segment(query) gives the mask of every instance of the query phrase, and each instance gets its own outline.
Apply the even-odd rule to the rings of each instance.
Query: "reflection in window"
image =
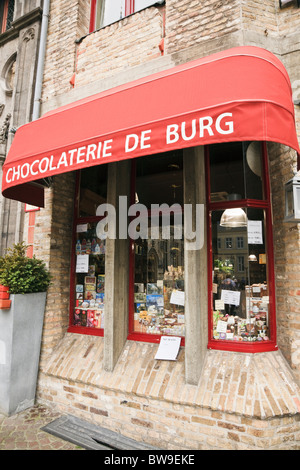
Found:
[[[157,2],[152,0],[135,0],[135,11],[138,11],[143,9],[152,5]]]
[[[106,1],[102,0],[97,2],[96,15],[96,28],[107,26],[107,25],[112,23],[121,19],[125,16],[125,0],[112,0]]]
[[[244,248],[244,238],[242,237],[237,237],[237,248]]]
[[[117,21],[129,15],[139,11],[150,6],[160,2],[156,0],[134,0],[136,1],[128,0],[94,0],[91,4],[92,11],[91,12],[91,18],[94,18],[94,23],[91,27],[90,31],[104,27]]]
[[[262,155],[260,142],[235,142],[231,143],[222,144],[222,148],[220,151],[220,144],[211,145],[209,150],[210,154],[210,176],[211,202],[233,200],[238,194],[238,199],[263,199],[262,170]]]
[[[231,238],[226,237],[225,242],[225,243],[227,249],[231,249],[232,247],[232,238],[230,237]]]
[[[103,164],[98,166],[87,168],[81,170],[80,179],[79,204],[79,217],[95,216],[97,207],[102,204],[106,202],[107,186],[107,165]]]

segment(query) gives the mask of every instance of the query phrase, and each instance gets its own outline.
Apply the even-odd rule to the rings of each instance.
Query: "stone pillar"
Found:
[[[104,352],[104,369],[108,371],[112,371],[124,346],[128,333],[128,314],[129,272],[129,242],[128,237],[120,239],[119,234],[119,196],[127,196],[129,203],[130,187],[131,160],[109,164],[108,171],[108,189],[107,202],[115,208],[116,212],[116,235],[115,239],[111,239],[107,238],[106,243],[105,270],[105,299]],[[127,207],[125,212],[128,213]]]
[[[202,205],[200,215],[197,226],[197,234],[199,245],[195,249],[191,249],[192,245],[196,242],[185,237],[185,296],[186,300],[185,311],[186,336],[185,347],[185,364],[186,382],[190,384],[197,384],[199,380],[207,349],[208,331],[208,309],[207,304],[208,300],[207,283],[207,253],[205,195],[205,170],[204,147],[184,149],[184,204],[193,204],[193,214],[192,219],[193,229],[194,233],[196,229],[196,204]],[[192,223],[187,219],[188,214],[185,209],[185,232],[188,223]]]

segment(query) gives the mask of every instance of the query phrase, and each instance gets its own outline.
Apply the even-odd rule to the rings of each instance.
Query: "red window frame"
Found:
[[[94,31],[95,31],[96,13],[97,1],[99,0],[91,0],[90,20],[90,24],[89,31],[90,33]],[[125,17],[133,13],[134,13],[134,0],[125,0]]]
[[[4,0],[3,11],[2,16],[1,29],[0,33],[2,33],[6,31],[7,20],[8,10],[8,6],[9,0]]]
[[[99,336],[104,336],[104,328],[96,328],[81,326],[77,326],[73,325],[73,320],[75,305],[75,289],[76,281],[75,283],[76,273],[76,228],[78,224],[91,223],[100,221],[104,217],[91,216],[93,217],[79,217],[79,203],[80,181],[80,171],[78,171],[76,176],[75,193],[75,199],[73,223],[72,244],[71,254],[70,275],[70,291],[69,314],[69,321],[68,332],[88,335]]]
[[[245,199],[237,201],[211,202],[210,197],[210,173],[209,146],[205,146],[206,177],[207,222],[208,258],[208,300],[208,349],[224,350],[251,353],[273,351],[278,349],[276,342],[276,314],[275,291],[274,252],[272,230],[272,216],[270,192],[270,187],[268,166],[267,147],[265,142],[262,143],[263,167],[263,176],[264,200]],[[270,229],[266,231],[266,243],[268,264],[267,265],[269,292],[269,303],[270,307],[269,318],[270,340],[262,342],[248,343],[213,339],[213,298],[211,269],[213,256],[212,249],[212,233],[211,212],[214,210],[221,210],[234,207],[257,208],[264,210],[266,215],[266,227]]]

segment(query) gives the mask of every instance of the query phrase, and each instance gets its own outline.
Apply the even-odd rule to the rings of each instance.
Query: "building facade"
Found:
[[[40,31],[42,15],[42,1],[36,0],[31,1],[13,0],[5,0],[1,2],[0,11],[1,33],[0,49],[1,75],[1,101],[0,105],[1,123],[1,169],[11,143],[16,128],[32,119],[33,106],[35,90],[35,82],[37,67]],[[19,202],[3,198],[1,194],[1,205],[0,214],[2,230],[0,244],[0,251],[1,255],[5,254],[7,248],[23,239],[24,221],[24,213],[23,206]]]
[[[48,187],[42,190],[44,201],[24,191],[17,199],[38,206],[24,215],[24,236],[36,256],[46,260],[53,277],[47,296],[37,397],[40,402],[54,403],[59,409],[164,449],[295,449],[299,447],[300,304],[299,299],[300,234],[298,221],[285,222],[285,184],[298,172],[299,100],[299,35],[300,11],[297,2],[227,0],[206,2],[148,1],[107,1],[50,1],[39,120],[18,130],[10,152],[26,147],[33,156],[5,172],[6,183],[31,175]],[[180,338],[180,351],[175,360],[159,360],[156,355],[162,336],[168,340]],[[113,141],[119,135],[125,139],[125,147],[114,162],[111,158]],[[162,123],[166,126],[168,147],[151,138]],[[252,104],[262,92],[263,110]],[[32,119],[26,115],[25,121],[13,121],[16,127]],[[76,157],[79,167],[70,172]]]

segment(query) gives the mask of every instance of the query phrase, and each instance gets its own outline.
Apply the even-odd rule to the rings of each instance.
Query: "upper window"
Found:
[[[115,22],[131,14],[141,10],[159,2],[154,0],[92,0],[91,7],[90,32],[106,26]]]
[[[0,32],[2,33],[9,29],[13,20],[14,10],[14,5],[15,1],[13,0],[2,0],[0,3],[0,20],[1,30]]]

